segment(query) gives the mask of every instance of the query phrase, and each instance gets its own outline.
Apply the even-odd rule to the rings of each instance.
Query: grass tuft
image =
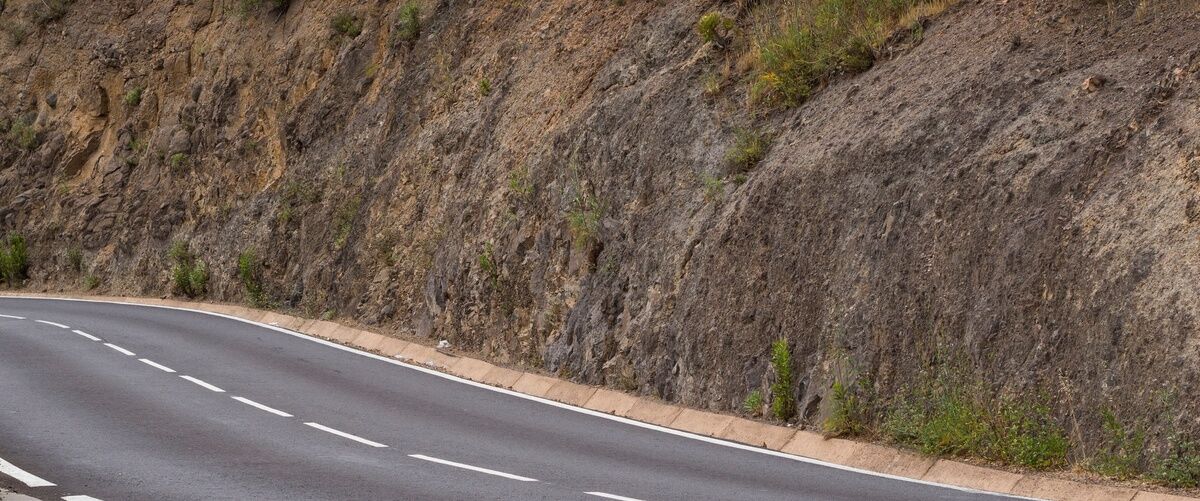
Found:
[[[330,26],[337,34],[349,37],[354,38],[360,35],[362,31],[362,25],[360,20],[351,13],[343,11],[334,16],[330,22]]]
[[[24,237],[19,234],[10,234],[4,239],[0,248],[0,276],[9,287],[19,287],[28,276],[29,262],[28,250]]]
[[[397,42],[411,42],[416,40],[420,36],[421,28],[419,6],[413,2],[409,2],[400,7],[396,16],[393,29],[393,35]]]
[[[795,404],[793,394],[792,371],[791,353],[786,339],[781,338],[773,343],[771,349],[771,364],[775,373],[775,379],[771,387],[771,407],[772,413],[778,420],[787,421],[793,417],[795,410]]]
[[[261,280],[261,267],[257,257],[256,252],[252,249],[245,249],[238,255],[238,276],[243,286],[246,298],[248,303],[257,308],[263,308],[269,306],[269,302]]]

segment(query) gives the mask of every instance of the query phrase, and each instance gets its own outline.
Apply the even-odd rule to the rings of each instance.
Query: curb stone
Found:
[[[7,292],[0,295],[109,301],[116,303],[162,305],[219,313],[259,323],[272,324],[311,336],[332,340],[356,348],[435,367],[453,375],[526,394],[662,426],[860,469],[920,480],[999,493],[1060,501],[1197,501],[1197,498],[997,470],[954,461],[923,456],[891,447],[822,436],[812,432],[674,405],[605,388],[591,387],[537,374],[517,371],[472,358],[448,354],[431,347],[328,321],[301,318],[272,311],[257,310],[235,305],[185,302],[165,299],[51,294],[19,294]],[[0,490],[0,501],[37,501],[26,496],[16,495]]]

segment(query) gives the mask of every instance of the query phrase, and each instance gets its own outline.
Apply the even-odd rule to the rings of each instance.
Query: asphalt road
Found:
[[[237,500],[566,499],[717,500],[751,499],[890,500],[996,500],[1002,497],[836,469],[756,450],[746,450],[641,427],[496,391],[261,326],[199,312],[106,303],[0,298],[0,355],[0,486],[45,500]]]

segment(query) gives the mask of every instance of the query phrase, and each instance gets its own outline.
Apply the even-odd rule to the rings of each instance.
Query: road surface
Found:
[[[998,500],[999,496],[833,468],[766,451],[750,450],[673,434],[509,394],[265,326],[199,312],[134,305],[40,299],[0,298],[0,423],[0,486],[45,500],[153,500],[626,499],[655,500],[811,499],[830,500]]]

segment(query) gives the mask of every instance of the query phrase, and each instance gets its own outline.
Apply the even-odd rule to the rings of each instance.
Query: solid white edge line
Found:
[[[56,485],[37,476],[25,471],[1,458],[0,460],[0,472],[13,478],[23,483],[29,487],[52,487]]]
[[[111,343],[104,343],[104,345],[127,356],[135,356],[135,353],[119,346]]]
[[[612,499],[620,501],[644,501],[639,499],[611,494],[603,492],[596,491],[592,492],[585,492],[585,494],[603,498]]]
[[[34,320],[35,322],[53,326],[58,327],[64,329],[69,329],[70,327],[69,326],[54,322],[42,320]]]
[[[283,417],[290,418],[294,416],[285,412],[270,407],[240,396],[232,396],[233,399],[256,408]]]
[[[305,425],[345,438],[373,447],[380,448],[385,448],[389,446],[360,437],[313,422],[306,422]]]
[[[4,318],[20,320],[24,320],[27,318],[23,317],[10,315],[0,314],[0,318]]]
[[[186,375],[181,375],[180,377],[191,382],[214,392],[221,393],[225,393],[225,390],[194,377]]]
[[[526,482],[536,482],[539,480],[480,467],[470,465],[412,453],[409,457],[454,467],[501,477]]]
[[[141,358],[140,361],[150,366],[168,373],[175,373],[178,371],[157,363],[145,358]]]
[[[101,500],[90,496],[82,495],[78,495],[74,496],[67,496],[60,498],[64,501],[103,501]]]
[[[1042,499],[988,491],[872,471],[782,452],[714,438],[643,422],[550,400],[470,380],[436,370],[410,364],[283,328],[220,313],[181,307],[89,299],[0,295],[0,298],[109,304],[183,311],[219,317],[257,326],[330,347],[464,384],[580,413],[629,425],[735,449],[753,452],[870,476],[970,493],[1034,501]]]
[[[71,332],[73,332],[90,340],[95,341],[101,341],[101,339],[100,338],[87,333],[80,330],[74,330]]]

